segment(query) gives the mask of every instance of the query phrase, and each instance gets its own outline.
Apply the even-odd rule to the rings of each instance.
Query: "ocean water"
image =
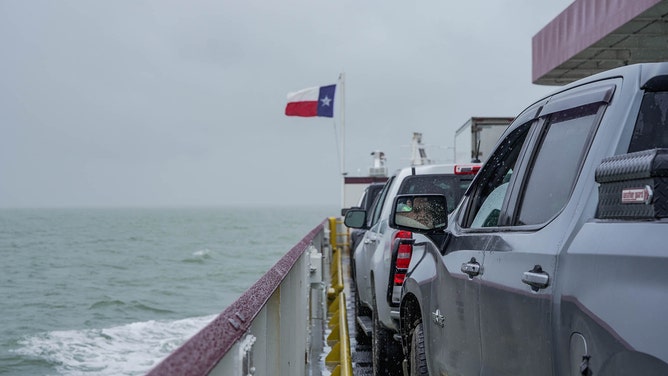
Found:
[[[143,375],[191,336],[207,324],[237,298],[312,229],[329,216],[337,215],[337,208],[222,207],[216,208],[38,209],[0,209],[0,375]]]

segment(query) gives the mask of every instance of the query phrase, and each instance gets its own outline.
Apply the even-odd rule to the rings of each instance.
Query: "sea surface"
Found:
[[[207,324],[235,300],[311,230],[328,217],[338,213],[335,207],[219,207],[201,208],[0,209],[0,375],[142,375]]]

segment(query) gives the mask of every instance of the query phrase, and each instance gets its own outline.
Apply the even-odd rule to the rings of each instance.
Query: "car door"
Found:
[[[595,90],[589,88],[585,91],[574,90],[552,97],[542,108],[538,117],[517,129],[526,129],[526,139],[516,159],[511,161],[512,154],[495,156],[496,171],[489,175],[488,186],[477,188],[471,201],[480,203],[469,211],[468,230],[485,240],[480,289],[480,327],[483,375],[554,374],[553,356],[555,348],[552,326],[557,257],[564,243],[571,217],[562,213],[567,205],[595,130],[614,91],[610,85],[601,85]]]
[[[431,314],[437,318],[443,315],[442,326],[432,324],[425,334],[425,339],[430,336],[428,345],[435,346],[438,359],[433,360],[438,374],[479,374],[484,364],[483,356],[481,310],[482,278],[486,272],[483,266],[491,243],[498,242],[497,234],[484,228],[497,220],[510,180],[524,150],[531,128],[531,121],[511,131],[505,142],[498,147],[492,157],[481,170],[471,186],[458,210],[449,218],[453,223],[449,228],[451,236],[444,252],[431,298],[437,306],[431,308]],[[524,118],[532,119],[532,115],[525,115]]]
[[[482,245],[476,243],[479,238],[458,234],[451,238],[447,253],[443,254],[430,242],[423,243],[429,250],[424,257],[434,258],[434,262],[422,262],[429,267],[419,271],[427,276],[428,290],[423,292],[422,307],[422,320],[426,352],[429,356],[431,374],[440,375],[449,374],[474,375],[479,373],[481,360],[478,304],[479,288],[479,281],[478,277],[484,254]]]
[[[369,307],[372,307],[372,289],[370,277],[371,267],[371,259],[380,240],[382,240],[380,217],[383,207],[387,198],[388,193],[394,182],[395,178],[393,175],[378,195],[376,205],[373,206],[373,210],[369,217],[368,224],[370,228],[365,234],[360,245],[356,248],[353,256],[355,265],[356,280],[357,292],[360,302]]]

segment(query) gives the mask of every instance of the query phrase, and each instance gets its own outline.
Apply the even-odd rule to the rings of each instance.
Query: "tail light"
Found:
[[[407,231],[398,231],[395,236],[394,241],[398,243],[395,266],[394,281],[394,286],[400,286],[403,284],[410,262],[413,250],[412,232]],[[402,241],[402,239],[409,239],[412,241]]]
[[[472,164],[470,165],[466,164],[464,165],[455,165],[455,175],[474,175],[480,170],[481,166],[480,164]]]

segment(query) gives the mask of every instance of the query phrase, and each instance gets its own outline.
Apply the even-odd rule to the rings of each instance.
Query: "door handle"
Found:
[[[472,257],[470,261],[462,264],[461,267],[461,271],[469,276],[469,278],[473,278],[474,276],[478,276],[480,273],[480,265],[474,257]]]
[[[368,238],[364,240],[364,243],[367,244],[374,243],[376,242],[376,238]]]
[[[533,291],[536,292],[541,289],[546,288],[549,284],[549,277],[548,273],[544,272],[540,265],[535,265],[533,269],[529,271],[523,273],[522,282],[530,286]]]

